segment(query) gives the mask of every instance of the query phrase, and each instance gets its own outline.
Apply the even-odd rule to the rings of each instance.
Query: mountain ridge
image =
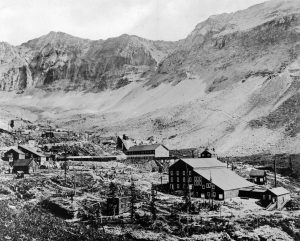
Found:
[[[26,110],[26,115],[40,121],[51,120],[61,126],[77,129],[82,128],[108,135],[125,132],[141,138],[155,135],[159,141],[174,147],[204,146],[208,143],[225,155],[245,154],[269,151],[274,152],[300,152],[300,110],[299,106],[300,78],[300,0],[273,0],[237,12],[213,16],[198,24],[187,38],[175,42],[153,41],[130,35],[124,35],[104,40],[79,40],[67,34],[54,32],[16,47],[5,46],[5,51],[1,51],[0,80],[0,89],[13,91],[5,94],[0,99],[5,105],[22,111]],[[13,90],[26,90],[24,94],[15,95]],[[4,62],[5,57],[12,60],[8,63]]]

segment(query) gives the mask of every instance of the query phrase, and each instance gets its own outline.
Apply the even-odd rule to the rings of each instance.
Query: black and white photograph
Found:
[[[231,241],[300,241],[300,0],[0,0],[0,241]]]

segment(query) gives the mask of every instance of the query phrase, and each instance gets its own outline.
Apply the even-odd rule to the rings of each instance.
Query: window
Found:
[[[205,198],[205,194],[203,193],[201,193],[201,198]]]
[[[170,180],[170,182],[173,182],[173,177],[171,177]]]
[[[202,189],[205,189],[205,185],[202,185]]]
[[[179,171],[176,171],[176,175],[179,175]]]
[[[189,183],[193,182],[192,181],[192,177],[189,177]]]
[[[207,188],[210,188],[211,186],[210,182],[209,184],[208,182],[206,185]]]
[[[185,171],[182,171],[182,175],[185,176]]]
[[[173,171],[170,171],[170,175],[172,176],[173,175]]]
[[[193,174],[191,173],[193,172],[189,171],[189,175]]]
[[[185,177],[183,177],[183,182],[185,182]]]
[[[214,189],[215,189],[215,185],[213,184],[211,184],[211,188]]]
[[[216,192],[213,192],[212,195],[212,197],[216,197]]]
[[[179,177],[177,177],[177,182],[180,182]]]
[[[223,194],[219,194],[219,199],[222,200],[223,198]]]
[[[177,189],[179,189],[180,188],[180,184],[177,184]]]
[[[174,189],[174,185],[172,183],[170,186],[171,191],[172,190]]]
[[[207,192],[207,196],[210,197],[210,192]]]

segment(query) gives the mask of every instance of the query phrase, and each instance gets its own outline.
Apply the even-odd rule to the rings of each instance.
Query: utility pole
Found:
[[[191,202],[191,198],[189,184],[189,175],[187,165],[186,166],[186,171],[185,169],[186,176],[185,174],[186,181],[185,179],[186,187],[186,192],[185,196],[186,200],[184,201],[186,201],[187,211],[189,214],[189,207]]]
[[[211,172],[210,175],[210,191],[211,205],[211,209],[213,207],[213,203],[212,190],[212,181]]]
[[[276,171],[277,173],[276,166],[276,159],[274,159],[274,175],[275,187],[277,187],[277,182]]]

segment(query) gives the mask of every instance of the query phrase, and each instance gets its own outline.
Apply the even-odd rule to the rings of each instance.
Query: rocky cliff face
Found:
[[[127,78],[128,74],[133,79],[138,78],[142,78],[155,70],[156,65],[163,58],[174,48],[176,44],[171,42],[155,41],[146,40],[135,36],[123,35],[119,37],[110,39],[93,41],[74,37],[64,33],[58,32],[51,32],[48,34],[36,39],[31,40],[19,46],[15,47],[8,44],[3,44],[1,60],[3,68],[1,68],[2,77],[0,81],[0,89],[5,90],[25,89],[32,87],[46,88],[50,90],[56,90],[55,84],[62,86],[64,90],[83,90],[96,89],[100,91],[108,88],[112,89],[120,87],[133,80]]]
[[[211,17],[204,22],[197,25],[195,29],[184,41],[180,47],[160,63],[158,73],[165,75],[166,74],[175,75],[178,82],[186,78],[186,73],[198,75],[207,80],[208,84],[207,91],[211,91],[223,89],[227,86],[236,82],[254,75],[265,76],[274,76],[281,72],[298,57],[300,49],[300,33],[299,29],[300,21],[300,3],[296,1],[276,1],[276,0],[254,6],[245,10],[230,14],[224,14]]]

